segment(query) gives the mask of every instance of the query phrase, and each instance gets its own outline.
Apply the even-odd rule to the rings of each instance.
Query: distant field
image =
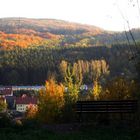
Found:
[[[9,129],[11,128],[4,129],[0,129],[0,140],[139,140],[140,138],[139,130],[135,128],[129,128],[125,126],[126,127],[121,127],[121,126],[116,128],[109,126],[90,126],[82,128],[81,127],[78,131],[64,132],[54,132],[49,130],[45,128],[37,129]]]

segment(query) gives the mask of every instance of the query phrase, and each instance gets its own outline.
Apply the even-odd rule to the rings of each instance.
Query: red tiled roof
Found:
[[[16,104],[37,104],[37,98],[33,97],[17,97],[16,100]]]

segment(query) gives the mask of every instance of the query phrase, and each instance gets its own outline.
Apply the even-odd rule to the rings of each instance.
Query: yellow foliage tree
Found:
[[[70,65],[70,64],[63,60],[60,65],[61,74],[63,75],[64,80],[64,84],[67,88],[67,93],[65,95],[66,104],[71,104],[75,103],[78,99],[79,89],[82,82],[82,78],[81,69],[75,62],[73,66]]]
[[[39,98],[38,111],[39,119],[44,122],[51,123],[49,122],[54,122],[61,113],[62,110],[64,105],[64,86],[62,84],[58,85],[52,78],[51,80],[47,81],[46,80],[45,89],[40,90],[39,94]]]
[[[137,87],[136,89],[136,83],[132,80],[128,80],[121,77],[118,77],[112,80],[113,81],[108,82],[104,89],[104,91],[100,96],[101,99],[110,100],[116,100],[131,99],[135,98],[137,90],[136,92]]]
[[[6,110],[7,109],[7,105],[3,97],[0,97],[0,112],[2,112]]]
[[[100,99],[100,95],[102,91],[102,87],[101,86],[96,79],[93,84],[93,88],[92,93],[90,99],[93,100],[99,100]]]

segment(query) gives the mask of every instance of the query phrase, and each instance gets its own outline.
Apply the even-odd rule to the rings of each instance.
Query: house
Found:
[[[0,89],[0,97],[3,97],[4,98],[7,105],[7,108],[10,109],[14,109],[14,104],[15,96],[14,98],[13,93],[12,86],[1,86]]]
[[[25,95],[21,96],[23,97],[17,97],[15,102],[16,106],[16,111],[23,112],[23,113],[27,111],[28,107],[32,105],[33,106],[37,106],[37,98],[35,97],[29,97]]]
[[[0,87],[0,96],[4,96],[2,97],[9,96],[13,96],[12,86],[4,86]]]

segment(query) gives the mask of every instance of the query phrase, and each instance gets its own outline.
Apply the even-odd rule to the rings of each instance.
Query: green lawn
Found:
[[[82,127],[79,127],[81,128],[75,131],[67,132],[66,133],[62,131],[60,132],[55,132],[46,128],[37,128],[31,129],[24,128],[14,129],[8,128],[0,129],[0,140],[140,140],[140,138],[139,129],[134,128],[124,127],[122,128],[121,126],[117,127],[107,126],[86,126]]]

